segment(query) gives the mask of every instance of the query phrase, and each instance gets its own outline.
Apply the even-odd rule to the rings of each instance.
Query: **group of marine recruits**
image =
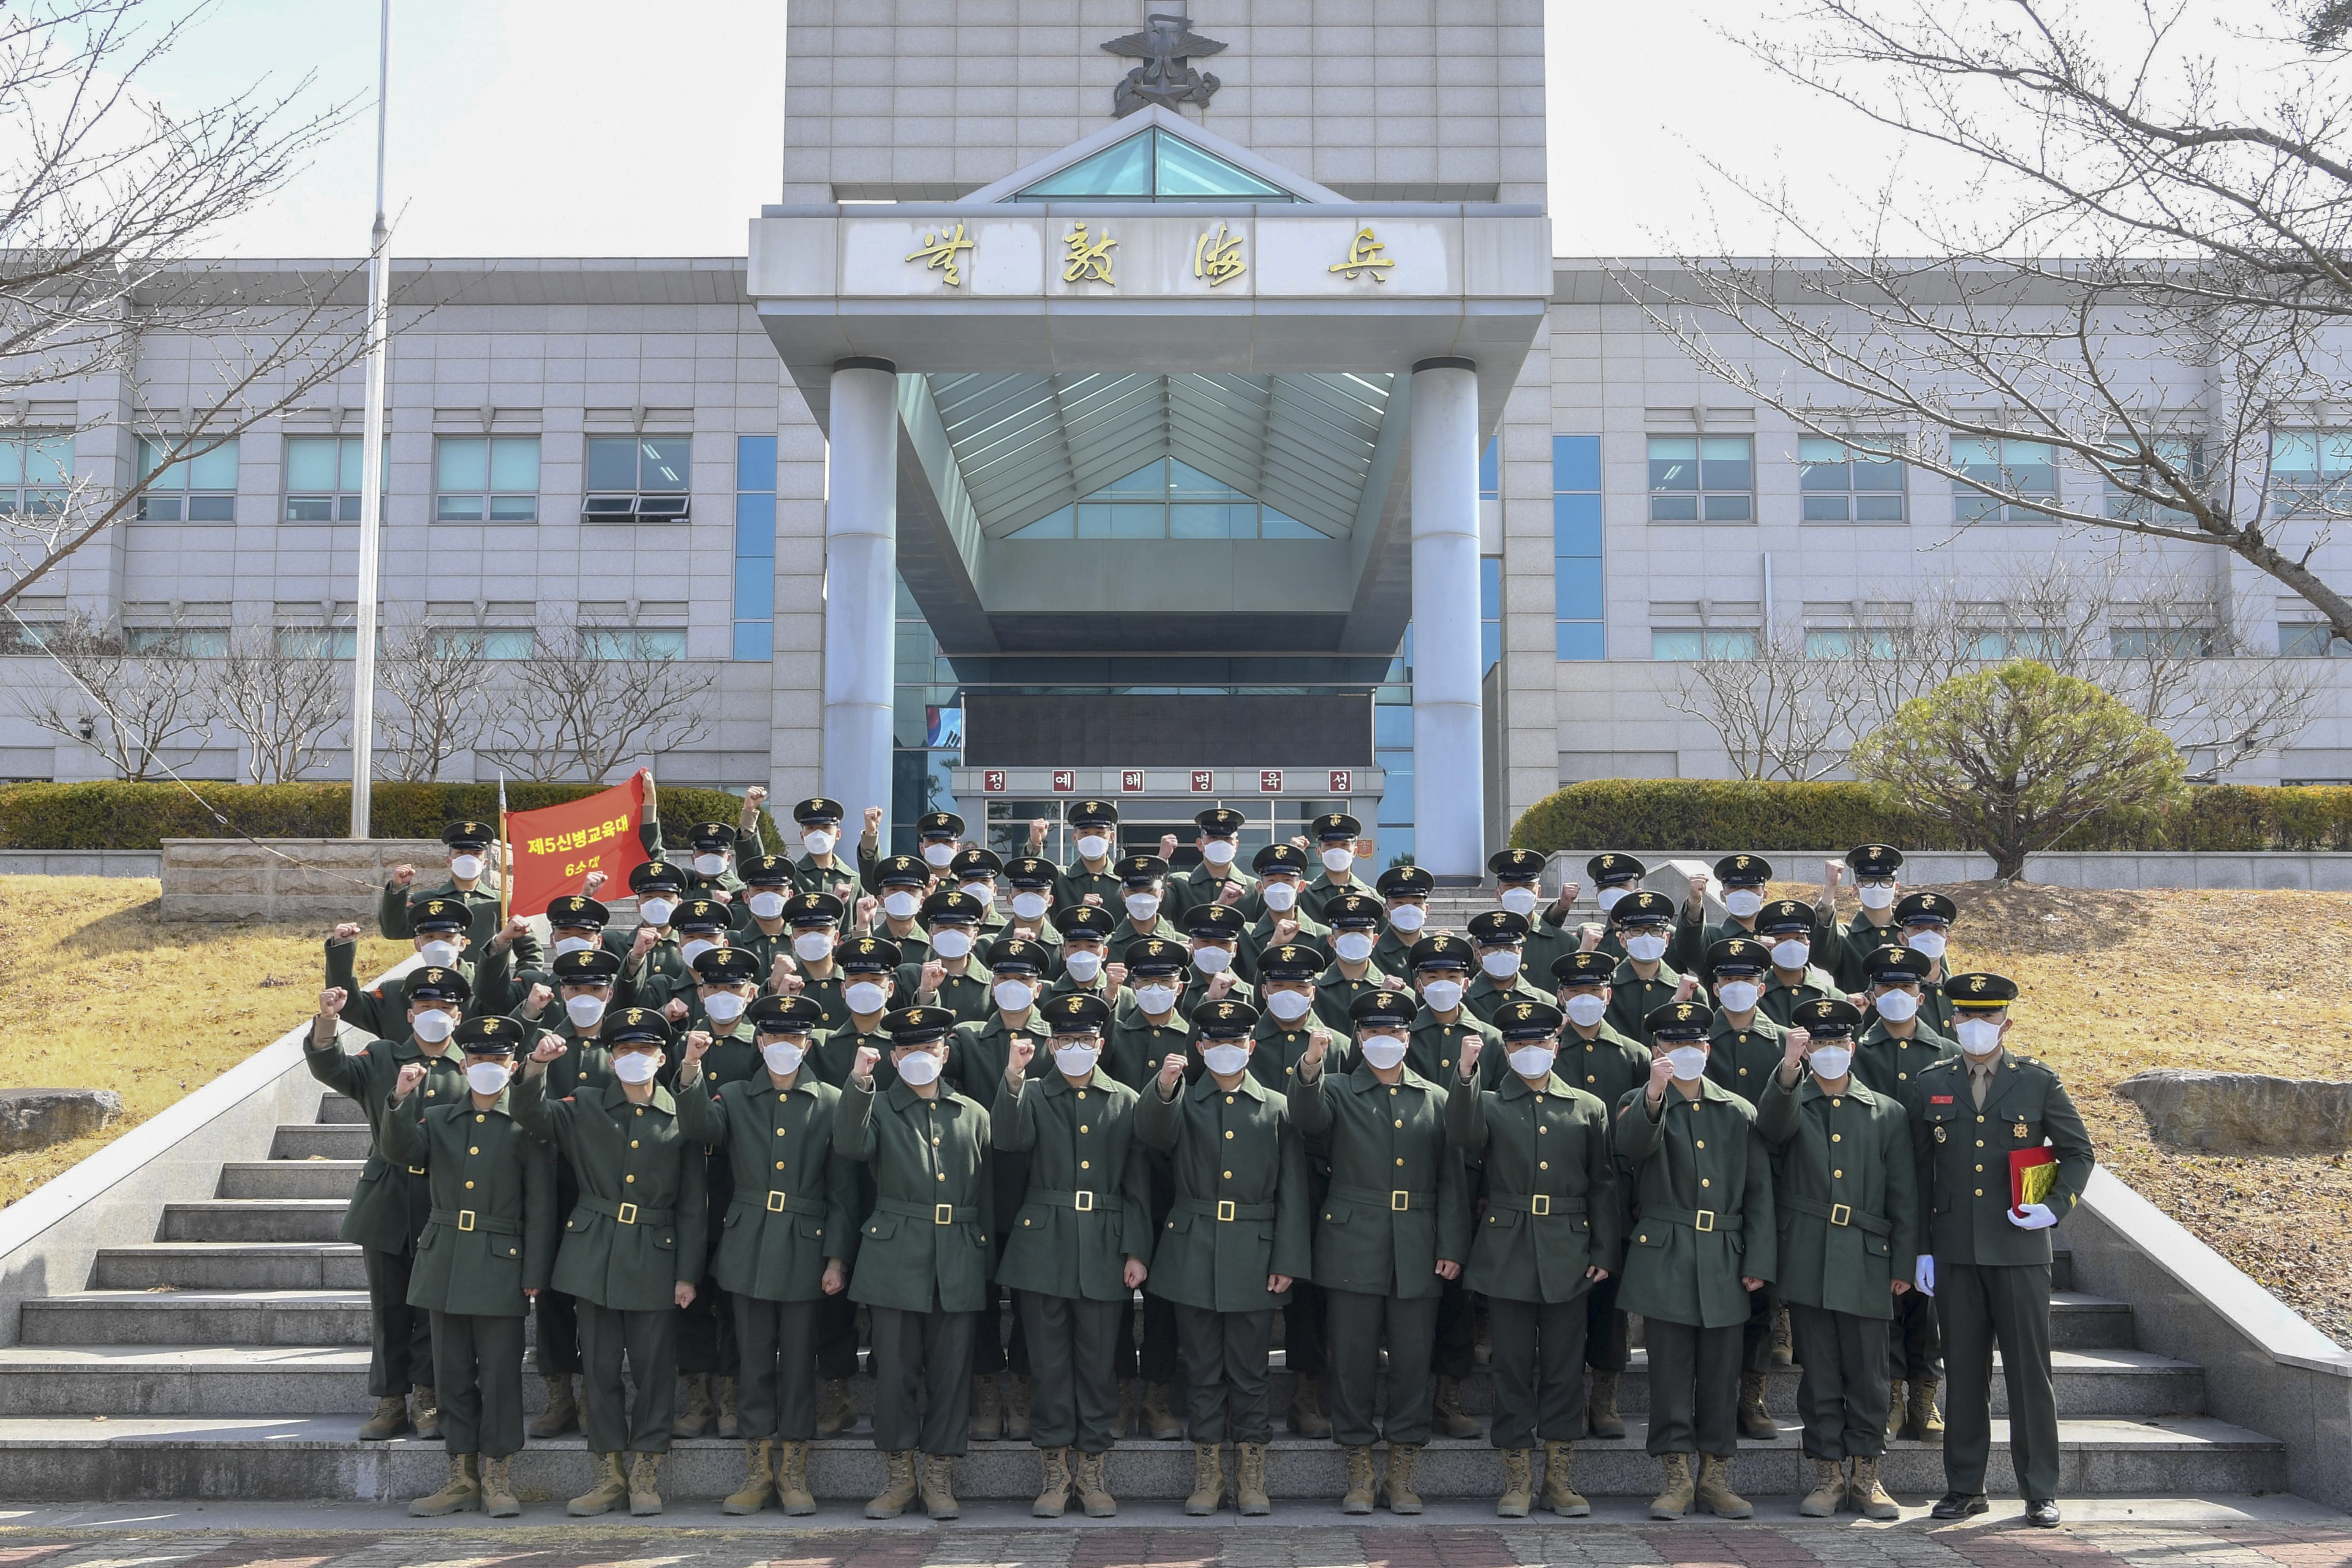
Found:
[[[1901,853],[1871,844],[1828,866],[1819,903],[1766,898],[1769,864],[1727,857],[1678,904],[1622,853],[1588,863],[1602,921],[1572,924],[1577,884],[1543,903],[1540,854],[1507,849],[1489,860],[1497,902],[1458,934],[1426,930],[1433,878],[1406,864],[1360,880],[1361,825],[1339,812],[1238,867],[1239,813],[1201,812],[1193,868],[1118,851],[1115,805],[1076,803],[1073,863],[969,848],[953,813],[922,817],[917,855],[883,855],[876,807],[853,848],[837,802],[799,804],[800,857],[761,853],[755,789],[738,824],[696,824],[689,868],[669,863],[649,799],[634,935],[621,938],[592,887],[548,910],[553,954],[497,910],[485,824],[452,824],[446,885],[395,872],[378,921],[423,959],[401,981],[362,991],[352,976],[352,926],[336,929],[309,1058],[315,1075],[362,1102],[375,1140],[342,1234],[363,1249],[374,1322],[368,1436],[441,1436],[451,1473],[413,1512],[520,1511],[508,1466],[524,1441],[522,1317],[532,1312],[549,1405],[530,1436],[584,1428],[595,1480],[571,1512],[660,1512],[659,1468],[673,1437],[716,1428],[746,1443],[747,1476],[724,1511],[811,1513],[810,1443],[851,1426],[862,1305],[887,1484],[866,1516],[957,1516],[950,1468],[973,1437],[1025,1436],[1042,1454],[1038,1516],[1115,1514],[1105,1455],[1131,1429],[1195,1446],[1190,1514],[1266,1513],[1274,1320],[1282,1315],[1290,1430],[1342,1447],[1346,1513],[1420,1512],[1414,1466],[1432,1436],[1476,1436],[1455,1391],[1488,1339],[1503,1517],[1590,1512],[1570,1479],[1575,1440],[1625,1436],[1616,1394],[1638,1317],[1649,1367],[1648,1450],[1663,1462],[1653,1518],[1750,1516],[1725,1473],[1739,1438],[1773,1439],[1762,1390],[1776,1360],[1797,1363],[1809,1515],[1896,1516],[1877,1469],[1891,1436],[1942,1442],[1949,1489],[1935,1518],[1983,1512],[1994,1349],[2007,1373],[2012,1458],[2032,1524],[2057,1523],[2056,1420],[2049,1371],[2050,1237],[2090,1177],[2093,1149],[2055,1075],[2002,1047],[2017,987],[1995,973],[1945,973],[1951,900],[1900,888]],[[2056,1178],[2042,1202],[2011,1207],[2009,1152],[2049,1148]],[[1836,895],[1850,870],[1861,909],[1840,924]],[[352,1056],[336,1039],[344,1021],[377,1038]]]

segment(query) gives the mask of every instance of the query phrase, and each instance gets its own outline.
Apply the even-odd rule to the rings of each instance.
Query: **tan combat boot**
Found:
[[[1187,1516],[1203,1517],[1217,1514],[1223,1504],[1225,1484],[1223,1477],[1221,1445],[1214,1443],[1195,1443],[1195,1486],[1184,1503]]]
[[[824,1382],[820,1390],[815,1433],[818,1438],[826,1438],[838,1436],[855,1425],[856,1419],[847,1381],[844,1379],[828,1379]]]
[[[1294,1375],[1291,1380],[1290,1396],[1286,1415],[1286,1426],[1296,1436],[1317,1438],[1328,1438],[1333,1430],[1331,1422],[1319,1407],[1319,1379],[1302,1375]]]
[[[1546,1468],[1542,1495],[1545,1507],[1558,1516],[1576,1518],[1589,1517],[1591,1510],[1589,1501],[1574,1490],[1571,1481],[1571,1445],[1563,1441],[1549,1441],[1545,1444]]]
[[[1703,1455],[1694,1491],[1695,1501],[1717,1517],[1736,1520],[1752,1517],[1752,1506],[1727,1487],[1727,1462],[1717,1456]]]
[[[924,1454],[920,1458],[920,1489],[923,1503],[929,1517],[936,1521],[959,1518],[960,1505],[953,1492],[951,1473],[952,1460],[950,1457]]]
[[[1412,1473],[1420,1447],[1415,1445],[1402,1445],[1391,1442],[1382,1489],[1389,1510],[1396,1515],[1417,1515],[1423,1511],[1423,1500],[1412,1486]]]
[[[1853,1476],[1847,1489],[1846,1499],[1864,1517],[1875,1521],[1893,1521],[1900,1518],[1900,1507],[1883,1487],[1879,1474],[1881,1460],[1876,1458],[1856,1458],[1853,1462]]]
[[[740,1432],[737,1379],[720,1376],[714,1379],[714,1393],[717,1408],[716,1432],[719,1436],[730,1439],[738,1437]]]
[[[1108,1492],[1107,1476],[1107,1453],[1083,1453],[1078,1458],[1075,1481],[1085,1510],[1089,1518],[1108,1518],[1118,1516],[1118,1500]]]
[[[775,1495],[776,1484],[772,1470],[774,1444],[768,1440],[755,1440],[745,1443],[747,1472],[743,1484],[722,1501],[722,1512],[730,1515],[746,1515],[760,1512]]]
[[[441,1517],[459,1511],[478,1510],[482,1505],[476,1455],[448,1455],[448,1477],[439,1490],[413,1500],[407,1510],[412,1517]]]
[[[1806,1461],[1814,1484],[1801,1501],[1800,1515],[1809,1518],[1828,1518],[1835,1515],[1843,1502],[1846,1490],[1846,1481],[1841,1461],[1810,1456]]]
[[[547,1409],[527,1427],[528,1436],[536,1439],[551,1438],[568,1434],[579,1426],[580,1415],[573,1380],[571,1376],[552,1376],[543,1379],[547,1393]]]
[[[1587,1422],[1589,1434],[1599,1438],[1622,1438],[1627,1429],[1618,1408],[1619,1373],[1595,1370],[1591,1373],[1587,1402]]]
[[[407,1430],[411,1426],[407,1399],[404,1394],[378,1397],[373,1414],[358,1430],[357,1436],[362,1441],[387,1440]]]
[[[1002,1413],[999,1404],[997,1378],[992,1374],[978,1374],[971,1378],[969,1436],[972,1440],[988,1440],[1003,1436]]]
[[[655,1516],[665,1511],[659,1490],[659,1473],[664,1456],[658,1453],[640,1452],[634,1455],[628,1480],[628,1499],[632,1516]]]
[[[1694,1487],[1688,1456],[1671,1453],[1662,1456],[1663,1481],[1662,1490],[1651,1502],[1649,1511],[1652,1520],[1680,1520],[1688,1511],[1694,1499]]]
[[[1903,1436],[1906,1413],[1906,1385],[1903,1380],[1892,1380],[1889,1385],[1889,1413],[1885,1434],[1886,1441],[1893,1441]]]
[[[1003,1435],[1009,1440],[1026,1441],[1030,1439],[1033,1413],[1034,1380],[1028,1375],[1007,1373],[1003,1400]]]
[[[711,1397],[709,1374],[683,1374],[679,1380],[684,1389],[684,1395],[679,1401],[671,1433],[674,1437],[697,1437],[709,1430],[714,1423],[716,1413]]]
[[[1512,1519],[1528,1518],[1533,1503],[1532,1449],[1514,1448],[1503,1452],[1504,1480],[1496,1506],[1498,1517]]]
[[[890,1452],[886,1456],[887,1476],[884,1490],[868,1501],[865,1516],[871,1520],[898,1519],[913,1500],[919,1489],[916,1475],[917,1455],[913,1450]]]
[[[595,1483],[587,1492],[570,1500],[567,1513],[576,1517],[603,1515],[620,1504],[628,1496],[628,1483],[622,1468],[622,1456],[616,1452],[593,1455],[596,1469]]]
[[[1171,1440],[1183,1436],[1182,1424],[1173,1413],[1166,1386],[1162,1384],[1145,1382],[1140,1419],[1146,1435],[1157,1440]]]
[[[1458,1380],[1440,1374],[1435,1380],[1432,1418],[1433,1429],[1442,1436],[1454,1438],[1475,1438],[1484,1436],[1485,1428],[1478,1421],[1462,1410]]]
[[[437,1394],[434,1386],[421,1384],[414,1386],[411,1400],[415,1437],[421,1440],[438,1440],[442,1436],[438,1419]]]
[[[518,1518],[522,1510],[513,1489],[510,1474],[510,1457],[481,1459],[479,1472],[482,1506],[489,1518]]]
[[[790,1516],[812,1516],[816,1510],[816,1504],[807,1482],[808,1441],[782,1440],[776,1445],[776,1489],[779,1504],[784,1513]]]
[[[1937,1384],[1934,1378],[1922,1378],[1908,1384],[1908,1400],[1902,1428],[1903,1437],[1940,1446],[1944,1439],[1945,1424],[1937,1409],[1936,1400]]]
[[[1766,1374],[1759,1373],[1742,1373],[1740,1380],[1737,1418],[1739,1436],[1750,1441],[1769,1442],[1778,1438],[1778,1428],[1764,1405]]]
[[[1373,1511],[1377,1489],[1370,1447],[1350,1445],[1343,1447],[1348,1487],[1342,1500],[1342,1512],[1348,1515],[1368,1515]]]
[[[1237,1443],[1235,1491],[1238,1513],[1244,1517],[1264,1516],[1270,1513],[1270,1501],[1266,1491],[1265,1443]]]
[[[1069,1466],[1069,1450],[1066,1447],[1039,1449],[1042,1470],[1041,1489],[1033,1505],[1033,1516],[1041,1518],[1058,1519],[1064,1515],[1073,1480]]]

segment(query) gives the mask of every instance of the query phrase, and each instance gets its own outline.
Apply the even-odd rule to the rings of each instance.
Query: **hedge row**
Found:
[[[343,837],[350,830],[351,786],[338,782],[268,785],[195,784],[191,791],[173,784],[106,783],[27,784],[0,787],[0,848],[155,850],[165,838],[238,837]],[[496,784],[377,784],[371,798],[371,835],[383,838],[435,838],[448,821],[468,818],[495,821],[499,792]],[[738,821],[743,802],[739,796],[712,789],[661,786],[656,800],[669,839],[675,843],[687,824],[708,820]],[[580,798],[603,786],[510,783],[506,789],[509,810],[528,810]],[[763,839],[772,849],[785,843],[770,814],[761,812]]]
[[[1538,850],[1783,850],[1838,852],[1856,844],[1878,841],[1910,849],[1965,849],[1948,830],[1923,823],[1875,786],[1856,783],[1754,783],[1670,780],[1602,780],[1570,785],[1538,802],[1514,825],[1511,845]],[[2088,823],[2054,847],[2059,850],[2352,851],[2352,787],[2219,786],[2195,789],[2180,807],[2140,816]]]

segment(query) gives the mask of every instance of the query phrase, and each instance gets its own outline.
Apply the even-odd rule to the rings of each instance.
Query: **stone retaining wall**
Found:
[[[161,868],[163,914],[167,919],[357,921],[372,932],[379,891],[394,865],[405,862],[417,867],[420,886],[436,886],[445,879],[447,848],[437,840],[272,839],[257,844],[240,839],[164,839]]]
[[[2065,887],[2106,889],[2221,888],[2352,891],[2352,854],[2297,852],[2118,852],[2043,853],[2029,858],[2024,877],[2030,882]],[[1989,856],[1948,851],[1907,852],[1903,875],[1906,885],[1919,886],[1990,879],[1993,863]],[[1822,859],[1842,857],[1844,851],[1765,849],[1748,849],[1771,862],[1779,878],[1801,883],[1820,881]],[[1584,866],[1595,851],[1553,852],[1547,884],[1558,878],[1584,881]],[[1708,866],[1737,850],[1660,852],[1631,850],[1654,870],[1664,860],[1689,860]]]
[[[161,874],[161,852],[129,850],[0,850],[0,875],[157,877]]]

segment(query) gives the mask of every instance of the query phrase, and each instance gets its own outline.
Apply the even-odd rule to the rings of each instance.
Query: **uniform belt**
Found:
[[[1672,1207],[1643,1203],[1639,1206],[1639,1217],[1644,1220],[1654,1219],[1682,1224],[1704,1234],[1727,1228],[1723,1222],[1727,1216],[1720,1211],[1709,1209],[1697,1210]]]
[[[583,1194],[576,1201],[576,1206],[592,1214],[603,1215],[625,1225],[642,1224],[665,1226],[675,1222],[675,1210],[671,1208],[646,1208],[633,1203],[614,1203]]]
[[[1242,1203],[1227,1200],[1210,1201],[1179,1195],[1174,1201],[1173,1207],[1181,1212],[1222,1222],[1247,1219],[1259,1220],[1276,1218],[1276,1205],[1269,1203]]]
[[[1872,1235],[1883,1237],[1891,1236],[1892,1221],[1877,1215],[1855,1211],[1851,1205],[1832,1205],[1800,1196],[1782,1194],[1777,1200],[1779,1206],[1796,1213],[1827,1220],[1831,1225],[1838,1226],[1853,1226]]]
[[[978,1223],[979,1215],[978,1206],[941,1204],[929,1205],[909,1201],[882,1197],[875,1200],[875,1212],[918,1219],[927,1219],[937,1225]]]
[[[1048,1205],[1067,1208],[1082,1213],[1097,1213],[1109,1214],[1118,1212],[1116,1205],[1104,1202],[1107,1195],[1089,1190],[1068,1192],[1033,1187],[1026,1194],[1027,1200],[1045,1203]]]
[[[1350,1203],[1370,1205],[1399,1212],[1410,1209],[1423,1210],[1434,1208],[1437,1195],[1433,1192],[1419,1192],[1402,1189],[1370,1189],[1333,1184],[1328,1190],[1328,1197]]]
[[[483,1232],[503,1236],[520,1236],[523,1232],[520,1221],[489,1215],[472,1209],[456,1210],[436,1208],[430,1211],[427,1222],[447,1226],[462,1232]]]
[[[761,1194],[737,1194],[730,1202],[730,1209],[775,1213],[789,1213],[823,1217],[826,1212],[826,1205],[820,1201],[772,1189]]]
[[[1489,1194],[1486,1200],[1489,1208],[1520,1212],[1539,1217],[1557,1215],[1583,1215],[1586,1211],[1586,1198],[1581,1195],[1553,1196],[1540,1194],[1529,1195]]]

